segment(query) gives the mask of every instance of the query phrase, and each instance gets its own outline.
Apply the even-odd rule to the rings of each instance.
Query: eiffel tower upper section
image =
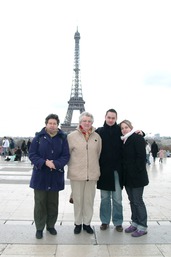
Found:
[[[81,114],[84,110],[85,112],[85,108],[84,106],[85,102],[83,99],[81,82],[80,75],[80,48],[79,44],[80,38],[80,34],[77,29],[74,36],[75,42],[75,48],[73,76],[71,92],[70,99],[68,102],[68,107],[64,122],[65,123],[61,124],[61,129],[68,133],[74,130],[78,124],[73,124],[71,123],[73,114],[73,111],[78,110],[79,110]]]

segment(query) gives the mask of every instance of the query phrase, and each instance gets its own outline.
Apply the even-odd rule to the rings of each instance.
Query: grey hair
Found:
[[[92,118],[91,119],[93,124],[94,120],[94,118],[92,114],[88,112],[85,111],[81,113],[79,117],[79,125],[81,123],[82,119],[84,116]]]

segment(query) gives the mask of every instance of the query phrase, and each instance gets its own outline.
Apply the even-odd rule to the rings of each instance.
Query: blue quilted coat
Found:
[[[30,183],[30,187],[34,189],[49,191],[47,190],[55,191],[59,191],[64,189],[64,167],[68,162],[70,157],[68,143],[67,138],[63,131],[59,130],[56,136],[52,137],[45,131],[44,127],[36,136],[32,141],[29,151],[29,158],[33,166],[33,170]],[[54,166],[55,164],[56,169],[51,170],[50,168],[45,165],[46,159],[53,160]]]

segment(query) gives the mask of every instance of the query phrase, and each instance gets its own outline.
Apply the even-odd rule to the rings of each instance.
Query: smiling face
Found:
[[[123,135],[125,135],[131,131],[133,129],[131,128],[127,125],[127,124],[123,122],[124,123],[121,123],[120,127],[121,125],[121,131]]]
[[[92,121],[91,117],[85,116],[83,116],[80,122],[81,127],[82,125],[83,130],[88,131],[91,129],[93,121],[92,123]]]

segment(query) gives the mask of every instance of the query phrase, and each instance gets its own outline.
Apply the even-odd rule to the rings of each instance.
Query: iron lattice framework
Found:
[[[61,124],[61,129],[68,133],[74,130],[78,124],[73,124],[71,123],[73,114],[73,111],[77,110],[81,113],[86,110],[84,106],[85,102],[83,99],[82,90],[82,88],[80,76],[80,50],[79,46],[80,34],[77,28],[77,30],[74,36],[75,42],[75,48],[74,63],[73,76],[71,92],[70,99],[68,102],[68,107],[66,116],[63,124]]]

